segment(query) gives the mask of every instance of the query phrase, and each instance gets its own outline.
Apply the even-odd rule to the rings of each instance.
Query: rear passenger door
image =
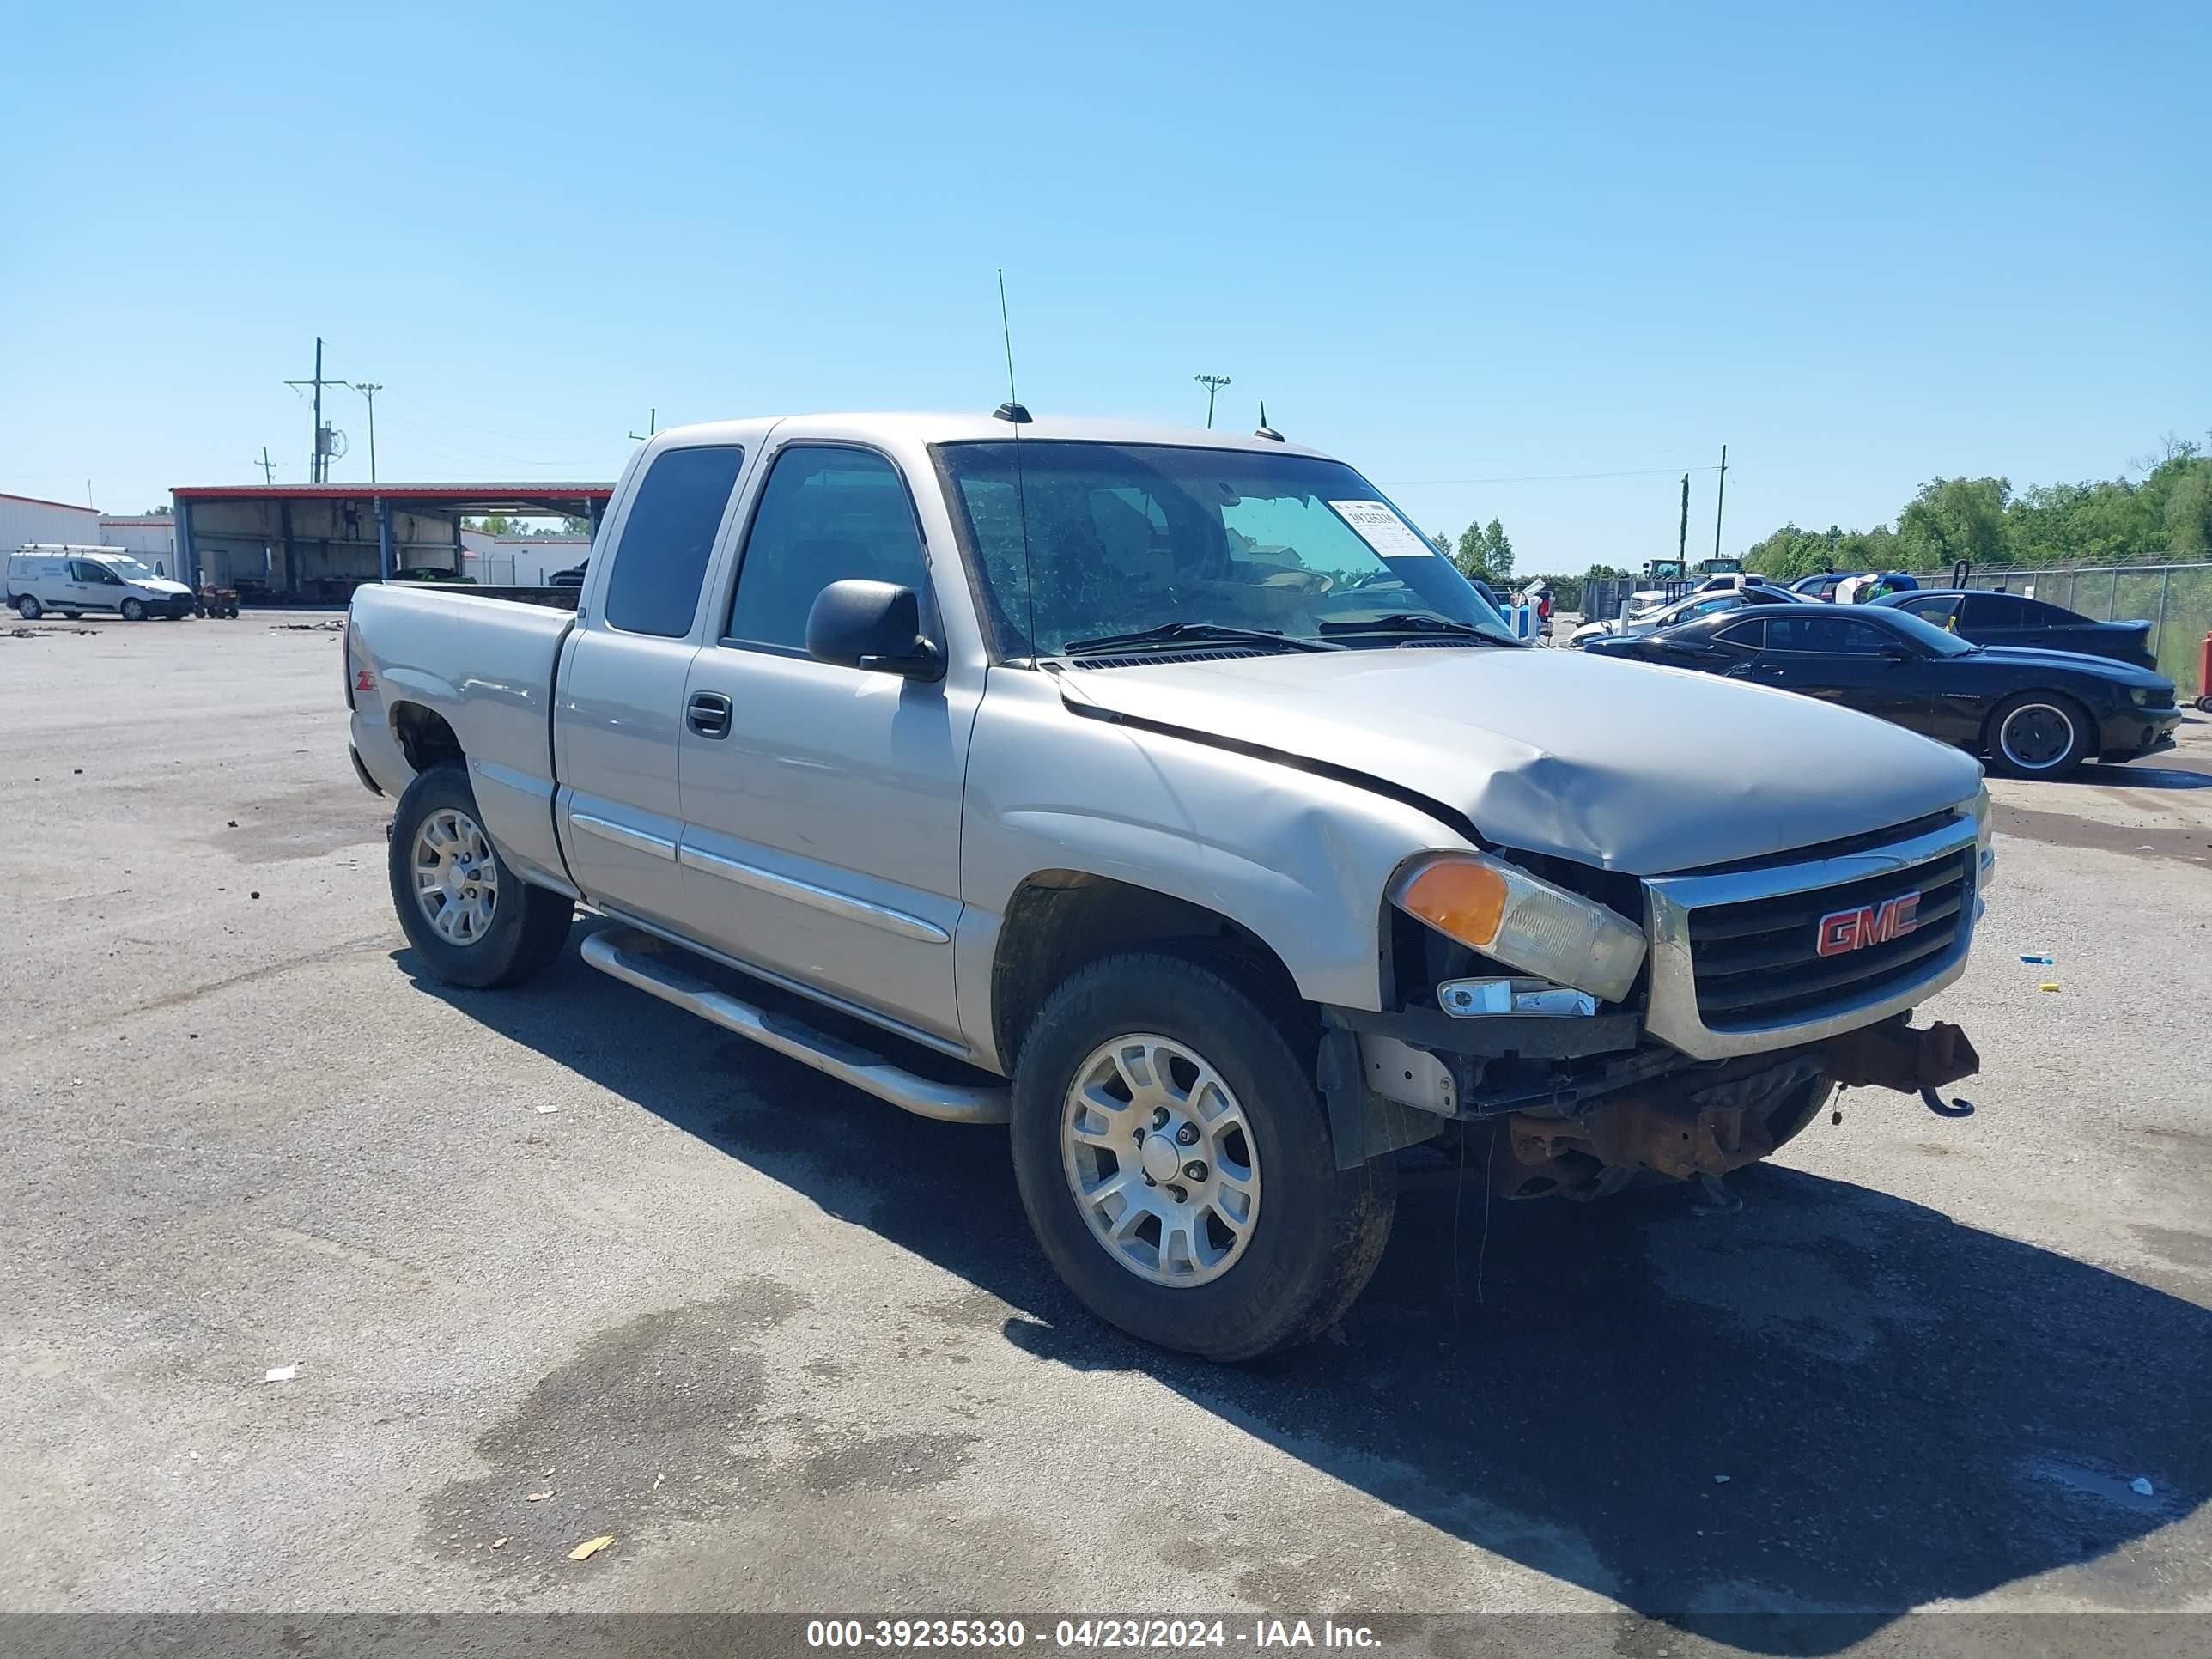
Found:
[[[683,825],[678,770],[686,683],[707,625],[702,596],[746,455],[740,443],[670,447],[652,459],[613,526],[605,578],[568,642],[556,682],[556,812],[571,875],[586,898],[671,927],[679,927],[684,908],[677,854]]]
[[[689,698],[726,709],[726,726],[683,733],[684,903],[698,937],[734,958],[817,988],[939,1038],[959,1039],[951,940],[958,918],[960,811],[967,750],[981,685],[956,664],[934,683],[823,663],[806,653],[805,628],[816,596],[833,580],[862,578],[914,588],[921,597],[923,632],[942,641],[928,551],[907,479],[885,453],[858,444],[793,441],[775,452],[751,507],[727,615],[690,666]],[[945,567],[957,580],[959,567],[948,549]]]

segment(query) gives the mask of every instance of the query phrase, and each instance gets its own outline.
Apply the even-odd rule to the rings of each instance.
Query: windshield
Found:
[[[125,557],[106,557],[100,561],[120,576],[130,581],[145,581],[157,580],[155,571],[137,560]]]
[[[966,520],[986,608],[1003,658],[1057,653],[1072,642],[1143,632],[1169,624],[1243,629],[1351,646],[1386,646],[1452,624],[1507,642],[1512,632],[1450,562],[1353,470],[1333,460],[1226,449],[1036,440],[947,444],[938,451]]]
[[[1911,613],[1894,607],[1879,607],[1886,622],[1894,625],[1913,641],[1934,654],[1948,657],[1972,654],[1981,647]],[[1844,614],[1854,614],[1848,607]]]

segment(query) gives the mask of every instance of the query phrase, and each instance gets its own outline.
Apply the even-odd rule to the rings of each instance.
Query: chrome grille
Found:
[[[1980,870],[1974,817],[1961,810],[1899,827],[1891,839],[1786,862],[1650,879],[1645,884],[1650,972],[1646,1026],[1650,1035],[1696,1058],[1715,1059],[1820,1041],[1906,1010],[1962,973],[1979,908]],[[1817,948],[1823,918],[1870,909],[1878,921],[1883,903],[1917,891],[1921,895],[1911,930],[1823,957]]]
[[[1972,851],[1970,848],[1900,872],[1774,897],[1702,908],[1690,912],[1689,929],[1698,1012],[1715,1029],[1766,1023],[1917,978],[1929,960],[1953,949],[1965,908],[1972,902]],[[1920,897],[1911,932],[1825,957],[1818,949],[1823,918],[1847,912],[1875,911],[1886,902],[1917,891]]]

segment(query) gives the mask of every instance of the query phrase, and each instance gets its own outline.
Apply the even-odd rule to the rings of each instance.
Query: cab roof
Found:
[[[1307,447],[1247,433],[1197,428],[1168,423],[1038,414],[1019,425],[985,411],[969,412],[868,412],[790,415],[766,419],[781,439],[815,435],[892,442],[945,443],[988,441],[1084,441],[1213,448],[1270,454],[1291,453],[1328,459],[1334,458]],[[734,439],[744,428],[757,432],[763,422],[757,417],[744,421],[706,423],[663,429],[655,441],[663,447]]]

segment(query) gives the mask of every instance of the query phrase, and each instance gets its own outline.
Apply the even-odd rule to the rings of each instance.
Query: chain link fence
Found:
[[[2212,562],[2145,565],[1984,568],[1972,572],[1967,584],[1971,588],[2003,592],[2038,599],[2100,621],[2147,620],[2153,624],[2148,643],[2158,656],[2160,671],[2174,681],[2184,702],[2192,701],[2209,689],[2200,683],[2201,649],[2212,624]],[[1685,591],[1692,584],[1653,582],[1632,578],[1589,580],[1583,584],[1582,614],[1590,620],[1619,617],[1631,593],[1650,587]],[[1946,570],[1912,572],[1923,586],[1949,587],[1953,573]]]

